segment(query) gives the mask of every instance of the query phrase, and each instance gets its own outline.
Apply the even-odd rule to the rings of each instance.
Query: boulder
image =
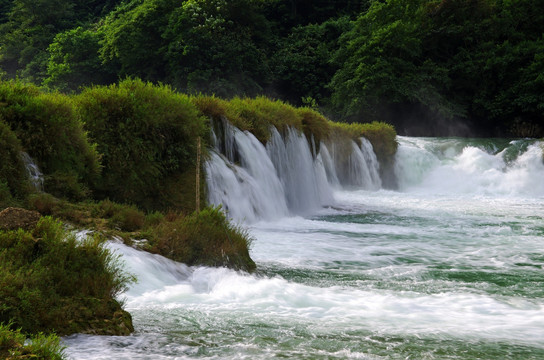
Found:
[[[40,212],[32,211],[20,208],[8,207],[0,212],[0,230],[15,230],[21,228],[27,230],[33,229],[36,225],[41,216]]]

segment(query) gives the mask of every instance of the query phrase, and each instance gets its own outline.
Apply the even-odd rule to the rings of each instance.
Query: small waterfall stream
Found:
[[[44,178],[42,173],[37,165],[34,161],[29,155],[29,154],[25,152],[21,152],[20,156],[23,161],[26,170],[31,184],[32,184],[36,191],[42,192],[43,190]]]

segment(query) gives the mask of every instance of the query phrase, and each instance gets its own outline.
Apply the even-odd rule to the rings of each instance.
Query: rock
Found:
[[[0,212],[0,230],[15,230],[21,228],[27,230],[33,229],[36,225],[41,216],[39,212],[18,208],[9,207]]]

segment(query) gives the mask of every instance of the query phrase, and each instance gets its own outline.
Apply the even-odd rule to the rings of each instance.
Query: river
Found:
[[[243,140],[238,138],[241,168],[229,185],[226,172],[238,166],[224,158],[215,157],[216,187],[228,187],[230,194],[218,188],[212,202],[223,204],[249,231],[254,239],[250,252],[259,269],[253,275],[220,268],[190,267],[113,242],[109,246],[122,255],[128,269],[140,279],[124,296],[126,308],[133,316],[136,333],[126,337],[76,335],[64,338],[70,359],[524,359],[544,359],[544,168],[542,142],[528,140],[433,138],[400,137],[395,169],[399,190],[385,190],[375,183],[361,187],[330,169],[330,160],[320,156],[321,165],[309,170],[304,159],[292,171],[312,172],[311,185],[300,187],[300,178],[285,176],[275,179],[252,168],[243,155]],[[262,187],[261,181],[267,181],[264,199],[246,202],[232,193],[259,195],[246,188],[237,190],[236,185]],[[247,150],[261,165],[279,169],[282,165],[268,144],[271,165],[262,159],[266,156],[253,148]],[[290,199],[288,192],[308,192],[303,199]],[[373,161],[367,159],[367,177],[371,183]],[[273,191],[285,191],[285,199]]]

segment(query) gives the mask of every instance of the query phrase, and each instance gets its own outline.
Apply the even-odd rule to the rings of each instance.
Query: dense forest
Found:
[[[69,93],[79,93],[84,86],[113,84],[127,77],[168,84],[179,91],[191,94],[212,94],[223,97],[264,95],[291,103],[318,108],[330,118],[350,122],[385,121],[394,125],[400,134],[413,135],[544,136],[544,0],[186,0],[0,0],[0,70],[5,78],[17,78],[43,87]]]

